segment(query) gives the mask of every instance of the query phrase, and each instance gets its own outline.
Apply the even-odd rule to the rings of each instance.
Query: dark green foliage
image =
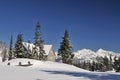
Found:
[[[38,51],[36,46],[34,47],[33,48],[31,56],[32,59],[38,59],[38,52],[36,51]]]
[[[91,71],[95,71],[96,69],[96,64],[93,60],[91,67]]]
[[[28,43],[31,43],[31,40],[28,40]]]
[[[18,34],[16,43],[15,44],[15,53],[17,58],[24,58],[24,52],[23,39],[21,32],[20,34]]]
[[[37,22],[35,30],[35,35],[34,40],[35,38],[34,44],[37,46],[39,46],[40,41],[42,41],[41,37],[41,33],[40,30],[41,26],[40,26],[39,22]],[[43,47],[43,46],[44,45],[40,46]]]
[[[40,50],[39,49],[39,54],[38,59],[41,60],[46,60],[45,57],[45,51],[43,49],[39,48]]]
[[[34,53],[33,51],[35,58],[36,56],[36,59],[40,60],[44,60],[45,52],[43,48],[44,48],[44,42],[41,37],[40,29],[41,27],[39,23],[40,22],[38,22],[35,29],[35,38],[34,36],[35,42],[34,43],[36,47],[35,48],[39,47],[37,48],[39,48],[37,53],[35,49],[34,48]]]
[[[113,66],[112,55],[110,55],[109,66],[109,70],[113,70]]]
[[[9,56],[8,60],[11,60],[13,57],[13,45],[12,47],[13,43],[13,39],[11,35],[10,43],[9,52]]]
[[[118,58],[115,57],[114,60],[113,68],[114,68],[116,72],[120,72],[120,57]]]
[[[109,60],[107,56],[105,56],[103,60],[104,67],[104,71],[107,71],[112,70],[112,62],[111,55]]]
[[[64,37],[61,39],[63,39],[61,43],[60,44],[60,49],[58,51],[58,56],[59,54],[62,58],[63,63],[69,63],[67,64],[71,63],[71,60],[72,56],[71,58],[72,54],[72,46],[70,44],[68,31],[66,30],[65,29]]]
[[[104,58],[104,62],[103,62],[105,69],[106,72],[108,69],[109,61],[106,55]]]

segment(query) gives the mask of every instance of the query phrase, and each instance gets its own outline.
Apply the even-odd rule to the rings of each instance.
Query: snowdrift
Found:
[[[120,78],[120,73],[103,72],[92,72],[81,69],[74,66],[61,63],[52,62],[46,61],[41,61],[30,59],[12,59],[14,60],[7,61],[0,64],[0,80],[119,80]],[[33,65],[25,67],[21,66],[18,66],[20,61],[22,65],[28,64],[28,61]],[[10,63],[9,67],[8,64],[8,63]]]
[[[75,66],[62,63],[53,62],[49,61],[42,61],[30,59],[26,59],[18,58],[19,59],[15,59],[8,61],[5,62],[1,65],[8,65],[9,62],[11,64],[8,66],[13,66],[18,67],[16,66],[20,67],[29,68],[35,68],[42,69],[45,70],[43,69],[57,70],[70,71],[80,71],[89,72],[89,71],[79,68],[75,67]],[[31,65],[32,63],[32,65],[25,67],[27,66],[23,67],[25,66],[19,66],[19,64],[21,61],[21,65],[27,65],[29,61]]]

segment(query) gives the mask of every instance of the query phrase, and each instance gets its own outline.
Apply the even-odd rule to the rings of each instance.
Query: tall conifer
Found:
[[[59,54],[62,58],[63,63],[69,63],[67,64],[71,63],[72,51],[72,47],[70,43],[69,36],[69,34],[67,30],[66,29],[64,35],[62,39],[63,39],[61,43],[60,44],[60,49],[58,51],[58,56]]]
[[[17,58],[23,58],[24,57],[24,53],[23,40],[22,34],[20,34],[22,33],[18,34],[16,43],[15,44],[15,53]]]
[[[13,53],[13,37],[11,35],[10,43],[9,52],[9,56],[8,60],[11,60],[12,59],[14,54]]]
[[[40,30],[41,26],[40,26],[39,22],[37,22],[35,30],[35,38],[34,36],[35,41],[35,43],[34,41],[35,46],[39,48],[37,56],[37,59],[42,60],[44,60],[45,56],[44,57],[45,52],[43,48],[44,48],[44,41],[42,39]]]

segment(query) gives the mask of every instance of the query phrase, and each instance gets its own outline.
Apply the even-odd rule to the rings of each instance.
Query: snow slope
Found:
[[[15,59],[10,61],[9,61],[11,65],[9,66],[7,66],[8,61],[5,62],[0,64],[0,80],[120,80],[120,73],[116,73],[106,72],[103,73],[99,72],[92,72],[88,71],[75,67],[74,66],[61,63],[51,62],[46,61],[46,62],[39,61],[30,59]],[[28,60],[29,61],[34,65],[28,67],[16,66],[20,61],[23,64],[27,64]]]

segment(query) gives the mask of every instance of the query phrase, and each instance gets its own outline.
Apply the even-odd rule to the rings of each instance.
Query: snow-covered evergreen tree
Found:
[[[21,32],[20,34],[18,34],[16,43],[15,44],[15,53],[17,58],[23,58],[24,56],[24,52],[23,39]]]
[[[36,25],[35,32],[35,38],[34,36],[35,41],[35,43],[34,41],[35,46],[39,48],[38,52],[37,59],[42,60],[44,60],[45,52],[43,48],[44,48],[44,41],[42,39],[40,30],[41,26],[40,27],[39,21]]]
[[[33,47],[32,53],[31,57],[34,59],[37,59],[38,61],[38,49],[36,45],[35,47]]]
[[[11,35],[10,43],[9,52],[9,56],[8,60],[11,60],[12,59],[14,55],[13,50],[13,37]]]
[[[120,56],[119,58],[115,57],[114,60],[114,62],[113,67],[116,72],[120,72]]]
[[[63,39],[61,43],[60,44],[60,49],[58,51],[58,56],[59,54],[62,58],[63,63],[69,63],[70,59],[71,61],[72,53],[72,47],[70,43],[68,31],[66,30],[65,29],[64,37],[61,39]]]
[[[112,70],[112,66],[111,55],[109,60],[107,56],[104,57],[104,62],[103,63],[105,68],[105,72],[106,71]]]

